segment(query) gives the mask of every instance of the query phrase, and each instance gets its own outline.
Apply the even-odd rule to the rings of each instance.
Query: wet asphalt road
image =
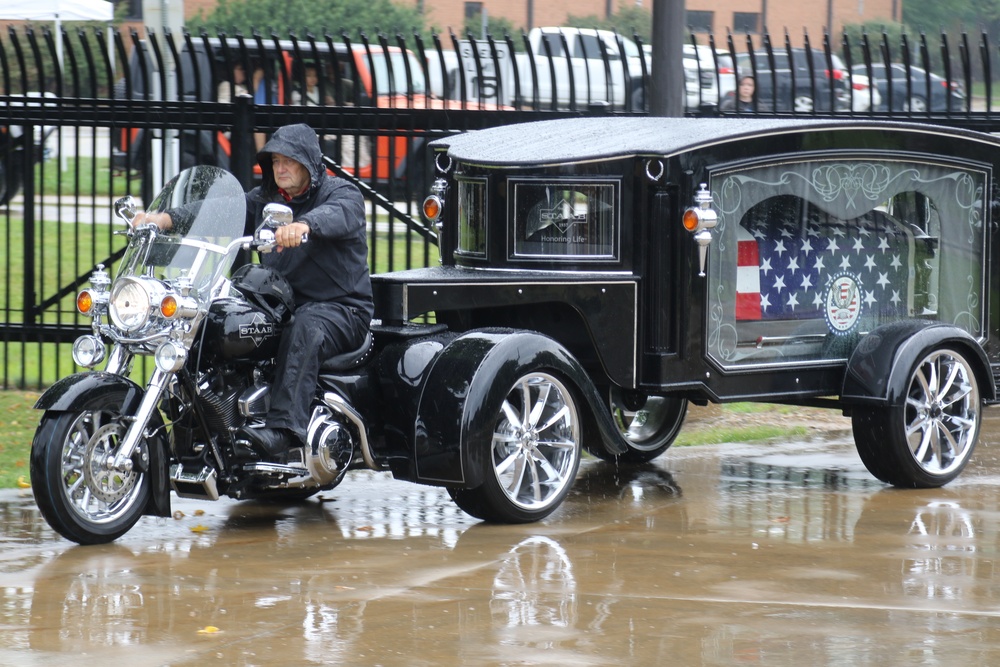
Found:
[[[40,519],[28,491],[0,491],[0,665],[470,665],[1000,665],[1000,411],[991,408],[976,457],[958,482],[938,491],[898,491],[875,482],[864,469],[849,439],[781,445],[730,445],[674,449],[652,465],[625,471],[587,460],[569,501],[546,522],[523,526],[481,526],[457,509],[442,490],[393,481],[385,474],[355,472],[339,489],[297,507],[175,499],[175,519],[146,519],[114,545],[80,548],[56,536]]]

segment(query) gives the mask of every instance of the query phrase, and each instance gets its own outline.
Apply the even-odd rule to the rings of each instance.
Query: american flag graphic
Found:
[[[775,220],[769,216],[754,216],[747,226],[739,227],[736,308],[736,319],[741,321],[823,319],[831,287],[839,291],[845,288],[840,279],[834,286],[834,279],[843,275],[850,276],[860,289],[858,296],[865,320],[874,317],[876,322],[908,316],[908,293],[912,238],[898,223],[879,211],[871,211],[862,217],[847,221],[834,220],[816,212],[804,223]]]

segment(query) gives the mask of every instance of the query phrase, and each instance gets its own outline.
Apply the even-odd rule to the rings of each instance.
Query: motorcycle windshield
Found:
[[[186,274],[196,289],[211,285],[218,271],[232,258],[226,256],[227,244],[244,235],[246,216],[246,198],[241,185],[231,173],[213,166],[198,166],[184,170],[168,182],[147,208],[147,212],[165,212],[170,215],[172,223],[170,228],[151,235],[140,232],[134,234],[118,274],[149,275],[166,281]]]

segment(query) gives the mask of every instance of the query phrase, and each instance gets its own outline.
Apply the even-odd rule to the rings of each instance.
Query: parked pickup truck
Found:
[[[460,46],[460,57],[465,83],[465,96],[469,100],[544,109],[584,109],[593,104],[607,104],[616,109],[641,110],[645,101],[645,89],[649,74],[649,61],[635,41],[612,31],[566,27],[541,27],[530,30],[527,37],[527,51],[511,53],[510,46],[502,40],[463,41]]]

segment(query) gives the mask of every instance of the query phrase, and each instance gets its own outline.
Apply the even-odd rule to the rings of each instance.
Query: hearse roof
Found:
[[[449,156],[459,161],[486,166],[514,165],[525,166],[594,161],[637,155],[653,155],[666,156],[707,146],[755,136],[815,131],[890,130],[951,135],[998,145],[989,135],[926,124],[878,121],[770,118],[674,118],[641,116],[637,117],[593,117],[540,121],[489,128],[437,140],[430,145],[448,147]]]

